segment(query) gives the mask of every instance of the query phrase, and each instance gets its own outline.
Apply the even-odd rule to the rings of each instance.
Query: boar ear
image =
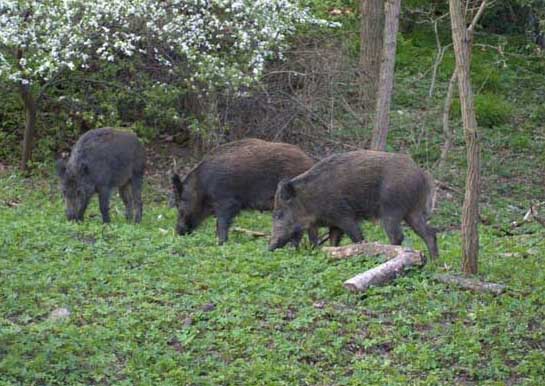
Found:
[[[63,178],[66,172],[66,161],[63,159],[58,159],[56,162],[56,171],[57,175],[61,178]]]
[[[173,185],[174,189],[177,194],[181,193],[183,189],[183,184],[178,174],[174,173],[171,177],[171,181]]]
[[[296,193],[295,189],[293,185],[294,184],[289,181],[285,182],[281,182],[280,187],[280,198],[285,201],[289,201],[295,197]]]

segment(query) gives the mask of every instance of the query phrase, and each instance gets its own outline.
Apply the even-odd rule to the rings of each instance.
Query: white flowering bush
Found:
[[[175,74],[182,74],[187,85],[201,84],[236,87],[249,84],[260,76],[267,58],[283,52],[288,37],[299,23],[326,23],[313,18],[294,1],[284,0],[106,0],[0,0],[0,79],[27,84],[47,81],[63,70],[85,69],[92,60],[115,61],[122,56],[150,55],[157,64]]]

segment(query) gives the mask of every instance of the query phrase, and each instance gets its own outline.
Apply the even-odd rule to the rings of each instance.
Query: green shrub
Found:
[[[513,107],[505,98],[499,95],[491,94],[486,94],[475,95],[475,107],[478,126],[491,128],[497,126],[508,123],[513,113]],[[460,105],[459,100],[454,100],[452,109],[453,115],[458,118],[460,117]]]
[[[491,127],[497,126],[508,122],[513,112],[513,108],[511,104],[501,96],[492,94],[482,94],[475,97],[475,105],[478,123],[480,126]]]

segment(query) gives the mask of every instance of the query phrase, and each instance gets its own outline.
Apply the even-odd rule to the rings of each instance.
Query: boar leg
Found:
[[[312,226],[308,228],[307,232],[310,243],[313,248],[314,248],[318,247],[320,242],[318,230],[318,227],[314,226]]]
[[[103,223],[109,223],[110,221],[109,210],[109,202],[110,198],[111,190],[110,188],[103,188],[98,191],[99,197],[99,207],[102,215]]]
[[[290,242],[293,247],[297,249],[298,248],[303,236],[303,232],[301,231],[297,232],[296,233],[293,237]]]
[[[216,231],[218,239],[219,244],[221,245],[228,240],[228,231],[234,217],[239,213],[240,209],[240,203],[233,201],[223,202],[217,205],[217,207],[215,211],[217,219],[216,224]]]
[[[401,219],[396,217],[383,217],[382,220],[383,227],[392,245],[401,245],[404,239],[404,236],[400,225]]]
[[[336,227],[333,226],[329,228],[329,241],[331,246],[339,246],[343,236],[343,234],[342,230]]]
[[[134,174],[131,178],[131,182],[133,206],[135,209],[135,220],[134,218],[135,223],[140,223],[142,218],[143,205],[142,200],[142,196],[143,174],[141,173],[139,174]]]
[[[128,221],[132,221],[133,217],[133,202],[131,190],[131,187],[129,183],[128,183],[123,186],[119,187],[119,193],[123,202],[125,206],[125,216]]]
[[[363,241],[363,237],[358,223],[355,219],[351,218],[344,218],[343,220],[336,224],[336,227],[340,229],[341,231],[345,233],[351,238],[352,242],[357,243]]]
[[[410,213],[405,219],[409,225],[425,242],[432,258],[437,258],[439,254],[438,255],[438,250],[436,238],[436,232],[433,228],[428,226],[426,222],[425,216],[421,213]]]

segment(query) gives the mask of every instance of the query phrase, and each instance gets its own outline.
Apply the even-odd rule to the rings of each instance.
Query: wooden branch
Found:
[[[397,247],[399,254],[390,260],[380,265],[354,277],[344,282],[344,287],[350,291],[355,292],[361,292],[366,290],[371,286],[384,284],[392,280],[401,274],[403,274],[406,269],[412,266],[420,266],[425,263],[425,259],[422,253],[408,249]]]
[[[444,182],[438,180],[434,180],[434,185],[438,188],[451,191],[460,195],[464,195],[464,192],[459,189],[456,188],[451,186]]]
[[[242,233],[256,238],[263,237],[269,237],[269,235],[267,233],[256,231],[251,230],[243,228],[238,227],[235,227],[231,228],[231,231],[239,233]]]
[[[474,16],[469,27],[468,26],[468,31],[471,35],[472,34],[478,21],[484,12],[484,10],[486,6],[486,0],[483,0],[481,3],[477,12]]]
[[[381,244],[373,242],[361,242],[359,243],[337,247],[324,247],[321,249],[334,259],[344,259],[355,256],[361,255],[372,256],[383,255],[389,260],[396,257],[408,249],[398,246]]]
[[[444,104],[442,118],[442,122],[444,137],[444,143],[442,147],[441,154],[438,166],[441,170],[445,167],[448,156],[448,153],[454,141],[454,131],[449,125],[449,121],[450,111],[454,94],[456,84],[457,80],[457,73],[455,68],[452,74],[449,83],[447,93]]]
[[[493,283],[488,282],[484,282],[477,280],[465,277],[442,274],[437,274],[439,275],[434,275],[434,279],[440,282],[448,284],[452,284],[462,288],[477,292],[487,292],[491,293],[495,295],[499,295],[506,291],[507,287],[504,285]]]
[[[425,264],[425,257],[421,252],[399,246],[375,243],[359,242],[361,243],[338,247],[325,247],[321,249],[334,259],[343,259],[359,255],[374,256],[381,255],[385,257],[388,261],[378,266],[356,276],[344,282],[344,287],[349,290],[355,292],[359,292],[364,291],[373,285],[380,285],[388,282],[404,272],[406,268],[413,266],[420,266]]]
[[[455,67],[450,79],[443,109],[442,121],[443,125],[443,130],[445,141],[442,147],[440,159],[437,166],[441,169],[445,167],[449,151],[453,144],[454,138],[454,130],[449,127],[449,118],[451,105],[452,103],[455,86],[457,79],[457,70]],[[470,24],[467,29],[469,38],[472,39],[473,33],[478,21],[484,12],[487,2],[486,0],[483,0],[480,5]]]
[[[438,22],[439,18],[433,21],[434,30],[436,43],[437,51],[436,57],[432,69],[432,77],[428,94],[428,98],[432,98],[437,76],[438,69],[442,61],[447,50],[452,44],[448,44],[443,47],[440,40],[439,36],[438,27]]]
[[[319,239],[318,246],[321,246],[322,245],[329,240],[329,233],[326,233],[326,234],[320,237]]]
[[[531,220],[536,220],[539,224],[545,227],[545,219],[540,216],[538,212],[539,208],[544,204],[542,203],[538,203],[536,204],[531,206],[524,216],[522,221],[519,222],[515,221],[511,223],[511,228],[514,228],[519,227],[524,224],[533,221]]]

